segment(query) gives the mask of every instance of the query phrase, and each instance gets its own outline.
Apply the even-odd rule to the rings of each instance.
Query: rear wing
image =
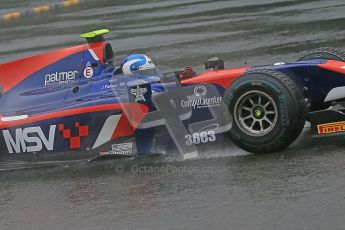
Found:
[[[98,30],[90,32],[84,33],[79,36],[86,39],[88,43],[93,43],[100,42],[104,41],[104,37],[103,35],[108,33],[111,32],[107,29],[100,29],[102,30]]]

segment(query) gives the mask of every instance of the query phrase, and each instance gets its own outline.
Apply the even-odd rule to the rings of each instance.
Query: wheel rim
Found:
[[[240,97],[236,102],[234,111],[235,113],[235,121],[237,125],[242,131],[248,135],[256,137],[260,137],[264,136],[268,134],[273,130],[277,123],[278,115],[277,105],[273,99],[267,94],[261,91],[254,90],[247,92]]]

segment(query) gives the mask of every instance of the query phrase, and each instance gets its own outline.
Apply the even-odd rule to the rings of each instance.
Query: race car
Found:
[[[219,141],[231,141],[246,151],[257,153],[275,152],[287,147],[300,135],[307,119],[312,123],[313,136],[343,135],[345,130],[345,119],[342,101],[345,97],[345,51],[333,48],[321,48],[308,52],[297,61],[292,63],[279,63],[263,66],[249,66],[225,69],[223,60],[212,58],[205,63],[205,72],[196,74],[189,66],[183,70],[163,73],[158,71],[156,75],[148,76],[130,76],[116,73],[117,67],[113,63],[114,54],[111,44],[105,41],[104,35],[110,31],[104,29],[83,34],[82,37],[87,39],[87,44],[66,48],[6,63],[0,65],[0,161],[19,160],[28,162],[77,160],[86,159],[101,159],[111,157],[129,157],[173,151],[174,148],[186,157],[193,157],[203,145]]]

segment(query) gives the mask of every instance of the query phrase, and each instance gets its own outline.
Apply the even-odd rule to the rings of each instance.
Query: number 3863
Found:
[[[186,144],[188,145],[204,143],[217,141],[216,140],[216,138],[215,131],[204,131],[206,132],[202,132],[190,134],[185,135]]]

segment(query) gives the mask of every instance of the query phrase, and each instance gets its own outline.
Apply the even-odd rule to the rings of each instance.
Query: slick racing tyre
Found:
[[[247,151],[254,153],[268,153],[277,151],[285,148],[298,138],[304,127],[306,119],[307,109],[306,103],[301,89],[290,77],[282,73],[270,70],[257,70],[248,73],[235,80],[231,86],[226,91],[224,95],[224,100],[233,118],[233,127],[228,133],[231,140],[238,146]]]
[[[323,59],[339,61],[345,61],[345,53],[343,50],[335,48],[327,47],[321,47],[323,48],[318,48],[307,52],[301,56],[298,60],[299,61],[304,61],[318,59]]]

